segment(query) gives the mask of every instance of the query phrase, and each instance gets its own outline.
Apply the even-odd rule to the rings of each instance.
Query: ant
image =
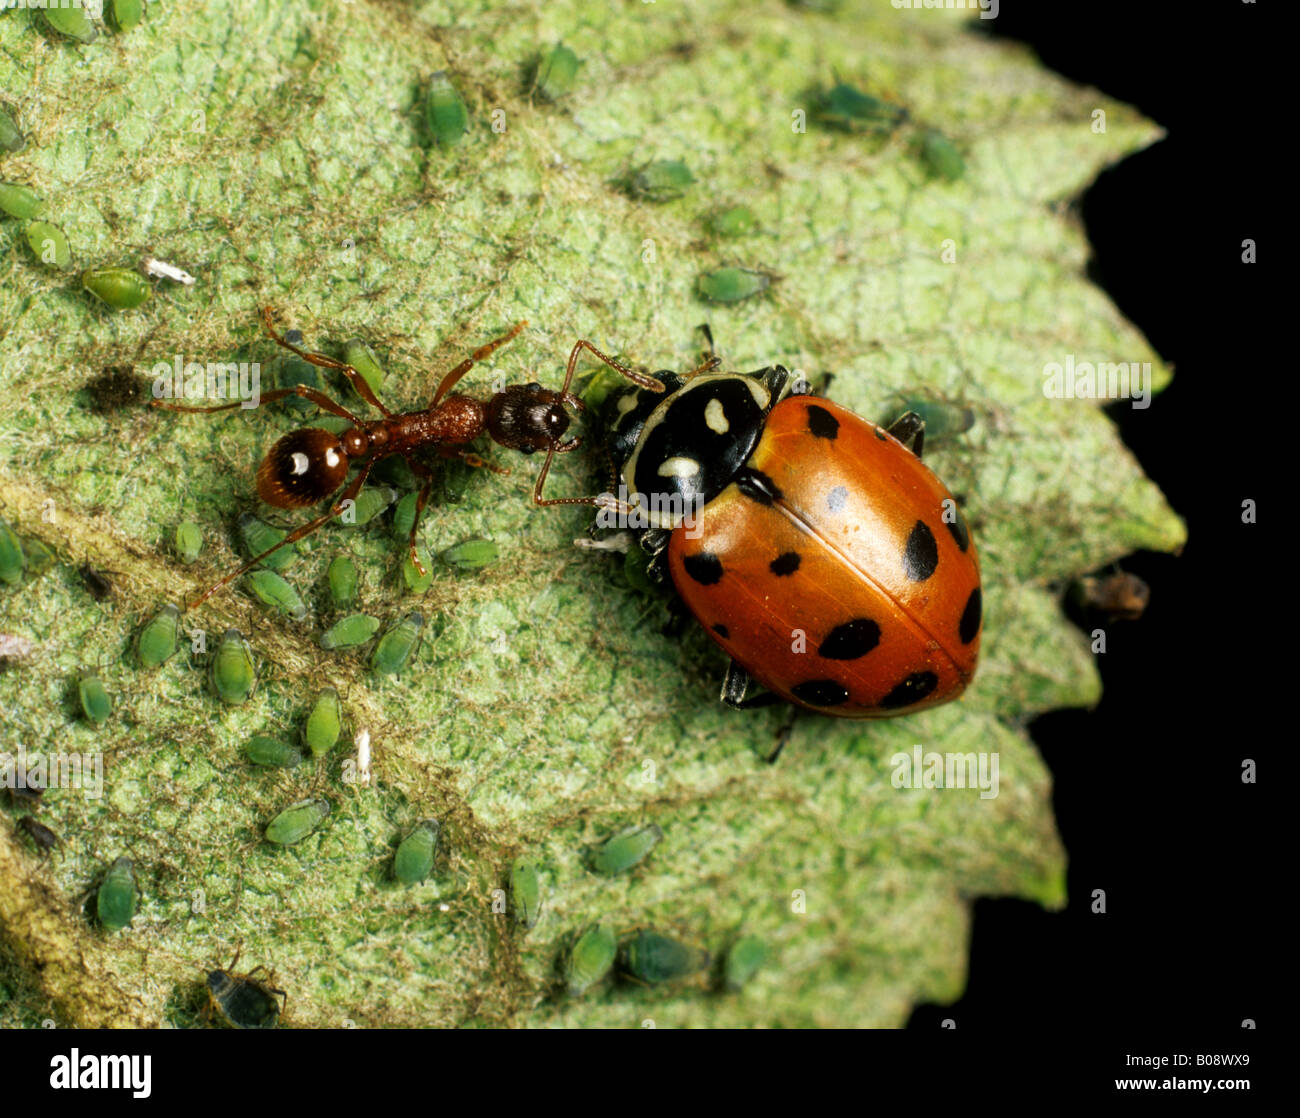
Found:
[[[317,427],[302,427],[281,437],[268,451],[257,472],[257,491],[262,500],[277,509],[304,508],[315,505],[346,487],[328,511],[288,533],[285,538],[209,588],[190,608],[196,608],[214,593],[257,566],[272,553],[313,533],[356,498],[377,461],[394,454],[403,457],[421,483],[409,540],[411,559],[422,576],[425,572],[415,548],[419,520],[432,490],[433,472],[416,455],[427,450],[499,473],[509,473],[467,450],[464,446],[485,433],[498,445],[527,454],[546,449],[547,455],[534,488],[533,502],[540,506],[591,502],[589,498],[542,498],[544,483],[555,455],[571,452],[582,443],[580,435],[561,441],[571,423],[566,404],[585,412],[584,404],[570,389],[578,355],[584,347],[635,384],[655,392],[665,391],[661,381],[622,365],[583,339],[571,351],[562,388],[557,392],[536,383],[508,386],[485,401],[449,392],[472,367],[520,334],[529,323],[521,320],[510,331],[483,346],[443,376],[427,409],[397,414],[385,407],[356,368],[325,355],[306,351],[276,333],[268,306],[261,313],[266,332],[276,343],[315,366],[342,371],[363,399],[382,414],[381,420],[364,420],[316,389],[300,384],[263,393],[262,403],[297,395],[353,425],[339,435]],[[206,408],[153,400],[151,406],[184,412],[219,412],[241,407],[241,401]],[[350,483],[346,481],[353,465],[361,467]]]

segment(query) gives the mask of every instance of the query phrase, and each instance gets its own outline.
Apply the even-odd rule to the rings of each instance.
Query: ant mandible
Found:
[[[209,588],[190,608],[194,608],[278,550],[311,534],[358,496],[376,462],[392,455],[402,456],[421,482],[409,543],[412,561],[422,576],[425,572],[416,550],[417,528],[432,487],[433,471],[415,456],[424,450],[507,474],[464,447],[484,433],[499,445],[528,454],[544,449],[548,452],[534,488],[533,502],[540,506],[588,502],[583,499],[541,497],[554,455],[571,452],[582,443],[580,435],[561,441],[571,422],[565,405],[586,411],[580,399],[569,391],[579,353],[584,348],[634,383],[655,392],[665,391],[661,381],[620,364],[586,340],[577,341],[570,355],[563,385],[559,393],[536,383],[509,386],[484,401],[449,391],[473,366],[516,337],[528,324],[526,320],[477,350],[443,377],[427,409],[395,414],[383,405],[356,368],[325,355],[305,351],[275,332],[269,306],[261,314],[267,334],[279,345],[316,366],[343,372],[362,398],[384,416],[379,420],[363,420],[318,390],[301,384],[264,393],[262,403],[297,395],[353,425],[339,435],[318,427],[302,427],[283,436],[269,450],[257,471],[257,493],[270,506],[285,509],[311,507],[340,490],[354,464],[359,471],[328,511],[292,531],[276,544]],[[241,407],[241,401],[204,408],[153,400],[150,405],[174,411],[214,413]]]

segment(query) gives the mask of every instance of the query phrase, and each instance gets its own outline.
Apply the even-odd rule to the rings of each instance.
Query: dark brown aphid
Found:
[[[125,408],[138,405],[145,398],[147,381],[134,373],[129,366],[108,366],[103,369],[100,375],[89,380],[85,386],[91,397],[91,411],[100,415],[108,415]]]
[[[79,573],[87,590],[96,601],[103,601],[110,597],[113,591],[112,584],[104,574],[95,570],[86,563],[79,568]]]
[[[1112,620],[1137,620],[1143,615],[1150,599],[1150,587],[1138,576],[1125,572],[1118,572],[1102,577],[1086,577],[1073,584],[1070,593],[1071,600],[1081,610],[1102,614]]]
[[[39,822],[32,815],[25,815],[18,820],[18,824],[29,836],[41,851],[43,855],[47,855],[58,843],[58,837],[50,828]]]
[[[275,332],[268,307],[262,317],[268,334],[276,343],[314,365],[343,372],[363,399],[382,414],[381,420],[363,420],[316,389],[303,385],[269,391],[261,396],[263,403],[297,395],[354,425],[339,435],[314,426],[297,429],[279,439],[267,453],[257,473],[258,496],[276,508],[305,508],[319,503],[346,486],[328,511],[287,534],[284,539],[211,587],[190,606],[197,606],[221,588],[256,566],[273,552],[311,534],[357,497],[375,463],[388,456],[401,456],[421,483],[409,540],[411,559],[422,576],[425,572],[416,552],[417,529],[433,483],[433,470],[416,456],[427,452],[505,473],[465,447],[484,433],[500,446],[526,453],[547,451],[532,497],[537,505],[573,503],[570,499],[543,499],[541,492],[554,455],[574,450],[582,443],[579,436],[562,441],[571,421],[565,405],[584,410],[581,400],[569,390],[579,352],[585,347],[636,384],[654,391],[664,391],[661,382],[617,363],[583,339],[573,346],[563,387],[557,392],[535,383],[511,386],[483,401],[449,391],[472,367],[518,335],[528,325],[526,321],[480,348],[442,377],[428,409],[396,414],[384,407],[356,368],[328,356],[306,352]],[[241,401],[212,407],[180,405],[154,399],[151,405],[183,412],[219,412],[243,406]],[[349,483],[348,476],[353,466],[360,468]]]
[[[21,786],[11,786],[6,789],[12,805],[25,804],[34,811],[39,809],[44,790],[43,788],[25,785]]]
[[[240,955],[238,951],[227,969],[216,969],[206,974],[208,998],[206,1012],[213,1013],[228,1027],[239,1029],[267,1029],[275,1027],[287,1004],[287,993],[271,985],[275,978],[260,966],[243,975],[232,973]],[[265,974],[265,981],[257,978],[259,974]]]

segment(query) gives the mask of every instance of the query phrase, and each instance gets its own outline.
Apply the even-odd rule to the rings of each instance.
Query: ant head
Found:
[[[570,443],[560,443],[571,422],[566,405],[571,404],[581,409],[581,403],[573,394],[557,392],[534,382],[525,385],[513,385],[494,395],[487,405],[488,430],[492,439],[501,446],[527,453],[544,450],[561,452],[571,448]]]
[[[335,492],[345,481],[349,472],[353,441],[348,438],[354,432],[348,432],[342,437],[322,429],[309,427],[296,430],[282,437],[270,449],[258,470],[257,487],[259,495],[267,504],[280,508],[301,508],[315,505]]]

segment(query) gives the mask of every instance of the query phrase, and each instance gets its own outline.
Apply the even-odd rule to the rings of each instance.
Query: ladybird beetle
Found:
[[[829,716],[875,719],[911,713],[955,699],[975,672],[981,633],[982,601],[976,550],[954,497],[920,459],[925,421],[908,411],[887,430],[808,390],[779,364],[747,374],[717,372],[720,360],[711,357],[686,376],[659,371],[663,394],[629,384],[594,402],[623,499],[587,498],[602,509],[596,524],[609,528],[611,509],[629,518],[657,582],[669,577],[684,603],[731,660],[720,698],[732,707],[753,707],[783,700]],[[768,692],[746,699],[751,679]]]

